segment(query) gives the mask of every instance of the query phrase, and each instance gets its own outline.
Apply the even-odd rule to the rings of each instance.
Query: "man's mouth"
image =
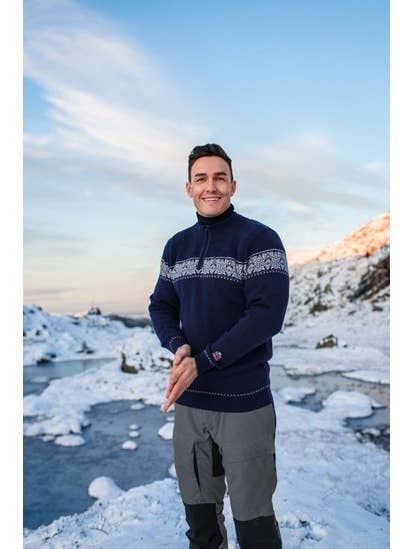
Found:
[[[206,197],[208,198],[204,198],[202,199],[208,202],[215,202],[219,200],[221,198],[219,197]]]

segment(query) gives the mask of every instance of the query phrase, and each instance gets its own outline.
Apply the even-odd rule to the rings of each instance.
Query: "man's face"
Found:
[[[205,156],[196,160],[192,166],[191,171],[191,181],[186,183],[186,192],[193,200],[195,207],[199,214],[208,217],[214,217],[224,212],[230,206],[230,199],[234,194],[236,190],[236,181],[231,181],[230,168],[226,161],[217,156]]]

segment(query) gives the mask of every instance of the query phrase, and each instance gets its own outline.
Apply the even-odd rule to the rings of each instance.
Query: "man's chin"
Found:
[[[205,217],[215,217],[219,215],[225,211],[228,207],[230,205],[223,205],[219,204],[218,207],[213,207],[216,205],[212,205],[210,206],[205,208],[203,204],[197,206],[197,210],[199,214]]]

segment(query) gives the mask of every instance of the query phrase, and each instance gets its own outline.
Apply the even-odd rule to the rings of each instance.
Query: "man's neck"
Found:
[[[203,225],[213,225],[220,222],[225,219],[229,217],[233,214],[234,208],[233,204],[231,203],[225,211],[218,215],[209,217],[201,215],[200,213],[196,211],[196,215],[199,223]]]

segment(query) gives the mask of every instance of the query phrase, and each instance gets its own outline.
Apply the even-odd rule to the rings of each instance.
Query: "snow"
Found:
[[[344,417],[357,418],[370,416],[373,412],[372,399],[365,394],[354,391],[343,391],[336,391],[323,401],[324,407],[328,409],[330,413],[335,413],[340,417]]]
[[[166,440],[171,440],[173,436],[173,434],[174,422],[168,422],[160,428],[158,432],[159,436],[160,436]]]
[[[134,450],[137,448],[137,444],[133,441],[130,440],[126,441],[122,444],[122,448],[125,449],[130,450]]]
[[[44,435],[40,437],[42,441],[47,442],[54,441],[55,439],[56,438],[52,435]]]
[[[284,402],[299,402],[303,400],[307,394],[313,394],[317,391],[312,387],[285,387],[279,391],[279,395],[280,395]]]
[[[285,548],[381,548],[389,545],[389,453],[368,440],[361,440],[345,423],[345,419],[365,417],[382,405],[366,395],[355,391],[336,391],[323,400],[323,409],[316,412],[288,403],[300,401],[315,391],[307,378],[305,387],[285,387],[278,392],[272,387],[276,413],[276,461],[278,482],[273,501]],[[96,404],[122,399],[130,400],[138,422],[129,425],[129,437],[138,432],[139,412],[145,405],[163,405],[173,355],[161,346],[150,328],[126,328],[119,322],[110,321],[98,315],[87,315],[77,318],[51,315],[32,304],[24,306],[24,365],[31,364],[42,358],[57,360],[103,357],[114,358],[109,364],[60,379],[52,379],[41,394],[24,396],[24,434],[46,441],[80,441],[83,428],[90,423],[85,414]],[[376,298],[379,309],[368,300],[352,302],[349,297],[368,268],[389,252],[385,246],[367,258],[346,258],[329,262],[292,266],[292,297],[282,332],[275,337],[272,364],[281,364],[289,374],[314,376],[330,372],[340,372],[346,377],[385,384],[389,384],[389,303],[384,290]],[[147,549],[167,548],[182,549],[188,546],[184,508],[180,497],[175,468],[172,462],[165,479],[123,491],[105,477],[96,478],[89,487],[89,493],[98,500],[85,512],[59,518],[49,525],[24,531],[24,547],[95,548],[113,549],[138,546]],[[229,498],[226,493],[224,509],[230,549],[235,549],[235,534]],[[168,441],[173,437],[173,405],[157,434]],[[120,369],[120,351],[126,353],[127,363],[141,368],[137,374],[127,374]],[[338,339],[338,346],[316,349],[316,344],[331,333]],[[330,308],[319,313],[310,311],[319,298]],[[128,439],[121,448],[137,449],[137,443]],[[78,353],[84,341],[94,354]]]
[[[354,434],[341,423],[349,412],[341,406],[342,398],[331,399],[331,403],[318,413],[287,405],[273,392],[277,414],[276,453],[278,484],[274,497],[274,503],[285,547],[314,547],[321,543],[321,547],[387,547],[389,525],[386,514],[389,507],[388,484],[389,480],[388,453],[370,443],[359,443]],[[75,547],[77,542],[83,547],[132,547],[139,541],[142,547],[153,548],[161,547],[186,548],[184,510],[178,491],[177,480],[170,478],[132,489],[109,501],[96,503],[84,513],[59,518],[50,525],[25,534],[25,547]],[[364,404],[357,395],[346,395],[350,413],[364,414]],[[225,513],[229,538],[234,547],[235,533],[231,516],[230,499],[225,497]]]
[[[134,341],[134,331],[124,326],[123,322],[110,320],[101,315],[86,315],[82,317],[75,317],[49,314],[37,305],[23,305],[23,324],[24,338],[23,361],[24,365],[35,364],[39,359],[46,358],[56,360],[86,359],[106,357],[120,358],[120,353],[126,348],[131,355],[140,350],[139,341]],[[80,352],[84,341],[93,353]]]
[[[355,370],[341,374],[345,377],[376,383],[389,384],[389,372],[382,371],[376,370],[370,369],[372,370],[364,370]]]
[[[85,413],[95,404],[124,399],[136,400],[141,399],[148,404],[161,405],[167,387],[168,373],[166,357],[172,356],[168,350],[159,348],[159,344],[154,334],[144,328],[134,328],[132,336],[128,336],[128,341],[132,340],[132,348],[140,344],[141,352],[141,362],[147,369],[135,374],[124,373],[120,368],[120,359],[116,360],[98,368],[92,368],[74,376],[51,380],[47,388],[39,395],[27,395],[23,401],[24,416],[35,416],[36,420],[23,426],[23,433],[28,436],[35,436],[44,434],[61,435],[73,433],[78,435],[88,423]],[[135,410],[141,409],[143,404],[138,402],[130,406]]]
[[[55,438],[54,442],[59,445],[66,446],[79,446],[85,444],[85,441],[83,437],[78,435],[63,435]]]
[[[89,496],[99,499],[112,499],[118,497],[125,492],[117,486],[113,480],[110,477],[102,476],[95,479],[91,482],[89,486],[88,491]]]

